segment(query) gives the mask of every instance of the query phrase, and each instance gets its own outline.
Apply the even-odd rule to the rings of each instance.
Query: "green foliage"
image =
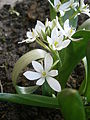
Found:
[[[86,120],[85,117],[85,113],[83,103],[79,94],[76,90],[69,89],[65,89],[63,90],[58,95],[58,101],[63,115],[65,119],[66,120]]]
[[[0,100],[2,101],[6,101],[15,103],[29,105],[36,106],[45,107],[56,108],[60,107],[58,106],[58,102],[57,98],[48,97],[39,95],[25,94],[13,94],[5,93],[1,93],[0,96]]]
[[[38,87],[39,86],[27,87],[22,87],[17,85],[17,80],[19,75],[25,67],[29,64],[34,60],[36,60],[44,58],[44,57],[46,53],[45,51],[40,49],[35,49],[37,50],[33,50],[25,54],[17,61],[13,70],[12,76],[12,80],[15,87],[18,93],[26,94],[34,92]]]
[[[87,63],[87,88],[86,86],[85,96],[87,97],[87,101],[90,102],[90,42],[89,40],[87,47],[86,53]]]
[[[75,67],[80,61],[80,60],[84,58],[86,54],[86,50],[87,46],[90,36],[90,31],[86,31],[82,30],[81,31],[77,31],[73,36],[75,38],[83,38],[82,40],[75,42],[72,41],[70,45],[66,48],[64,56],[64,61],[62,67],[61,69],[60,67],[59,73],[60,71],[59,75],[60,73],[60,79],[59,77],[60,81],[60,82],[62,86],[62,88],[65,88],[67,80],[68,80],[68,78]]]

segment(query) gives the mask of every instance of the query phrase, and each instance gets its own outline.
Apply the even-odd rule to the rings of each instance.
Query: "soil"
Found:
[[[19,3],[16,4],[12,10],[11,6],[8,4],[9,5],[4,5],[0,10],[0,80],[3,88],[3,92],[11,93],[15,93],[15,90],[12,83],[11,76],[14,65],[19,58],[24,54],[29,51],[35,48],[39,48],[39,45],[35,44],[37,43],[29,44],[24,43],[22,44],[18,44],[18,42],[23,40],[26,36],[26,30],[27,32],[30,27],[30,29],[34,27],[37,19],[42,21],[43,23],[48,16],[49,19],[49,5],[47,0],[23,0],[23,2]],[[24,105],[20,105],[6,102],[0,102],[0,120],[44,120],[64,120],[60,112],[60,110],[54,109],[43,108],[37,107],[28,106]],[[78,89],[84,77],[84,68],[82,63],[79,63],[73,72],[67,85],[69,87]],[[80,17],[79,21],[79,25],[82,21],[82,17]],[[19,17],[18,15],[16,12],[20,13],[19,14]],[[13,9],[16,11],[15,13],[13,10]]]

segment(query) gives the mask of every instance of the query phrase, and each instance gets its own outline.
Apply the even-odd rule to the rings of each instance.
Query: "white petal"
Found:
[[[26,34],[28,38],[32,38],[32,32],[30,31],[29,30]]]
[[[54,0],[54,5],[57,6],[58,5],[60,1],[58,0]]]
[[[41,74],[36,72],[28,71],[26,71],[23,75],[29,80],[36,80],[40,78],[41,76]]]
[[[65,33],[58,20],[58,17],[56,15],[56,22],[57,28],[59,28],[62,34],[65,35]]]
[[[70,44],[71,40],[68,39],[68,40],[63,41],[62,44],[63,49],[64,48],[68,46]]]
[[[61,90],[61,87],[59,83],[56,79],[51,77],[48,77],[46,78],[49,85],[52,89],[58,92],[62,91]]]
[[[58,38],[58,30],[55,26],[53,30],[52,29],[51,37],[54,41],[55,40]]]
[[[54,44],[53,43],[53,40],[48,36],[47,35],[47,40],[50,45]]]
[[[35,71],[40,72],[44,71],[43,70],[43,67],[42,66],[39,62],[35,61],[32,61],[32,65],[35,70]]]
[[[25,42],[28,43],[34,42],[36,39],[37,38],[33,38],[31,39],[29,38],[28,40],[27,38]]]
[[[60,10],[59,11],[61,15],[61,17],[63,17],[65,13],[64,11]]]
[[[48,75],[54,77],[58,75],[58,70],[50,70],[52,71],[48,72]]]
[[[37,20],[37,25],[41,27],[42,28],[44,28],[45,27],[43,23],[41,21]]]
[[[45,26],[41,21],[37,20],[37,23],[35,27],[35,30],[40,33],[41,31],[42,29],[44,33],[45,29]]]
[[[73,39],[75,38],[69,38],[73,41],[78,41],[83,40],[83,38]]]
[[[45,82],[45,78],[43,78],[39,79],[36,83],[36,85],[40,85],[39,86],[43,84]]]
[[[58,42],[63,41],[64,37],[65,36],[61,35],[58,37]]]
[[[69,23],[69,19],[67,19],[64,24],[64,30],[66,30],[70,29]]]
[[[70,5],[70,1],[68,2],[66,2],[60,6],[60,10],[62,10],[66,11],[66,9],[68,9]]]
[[[44,61],[45,70],[46,72],[50,70],[52,66],[53,62],[53,60],[52,56],[48,53],[49,54],[46,54]]]

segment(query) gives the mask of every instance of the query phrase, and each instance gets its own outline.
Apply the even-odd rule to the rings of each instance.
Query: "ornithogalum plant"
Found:
[[[44,107],[56,108],[61,109],[61,111],[63,115],[65,120],[85,120],[90,118],[90,84],[90,17],[90,13],[89,6],[83,2],[85,1],[83,0],[47,0],[50,4],[50,12],[51,20],[46,19],[46,20],[45,24],[38,20],[37,21],[35,28],[32,29],[26,33],[27,39],[24,40],[19,42],[19,44],[26,42],[27,43],[37,42],[39,44],[44,48],[44,50],[40,49],[37,49],[30,51],[22,56],[17,62],[13,70],[12,77],[13,84],[16,88],[17,94],[5,93],[1,93],[0,96],[0,100],[5,100],[21,104],[25,104],[30,105]],[[81,60],[83,61],[85,68],[85,77],[81,84],[79,90],[75,90],[67,88],[66,87],[67,81],[70,75],[75,67]],[[33,70],[29,70],[23,73],[26,79],[32,81],[36,81],[34,85],[35,86],[24,87],[18,86],[17,83],[18,77],[22,70],[30,63],[32,64]],[[86,21],[80,26],[76,23],[78,23],[78,17],[81,13],[87,15],[89,19]],[[35,94],[38,88],[41,91],[39,95]]]

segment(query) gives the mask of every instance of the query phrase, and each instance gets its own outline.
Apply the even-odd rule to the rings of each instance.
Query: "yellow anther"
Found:
[[[44,77],[46,76],[46,72],[44,70],[42,73],[43,78]]]
[[[59,43],[56,41],[54,43],[55,47],[57,47]]]

